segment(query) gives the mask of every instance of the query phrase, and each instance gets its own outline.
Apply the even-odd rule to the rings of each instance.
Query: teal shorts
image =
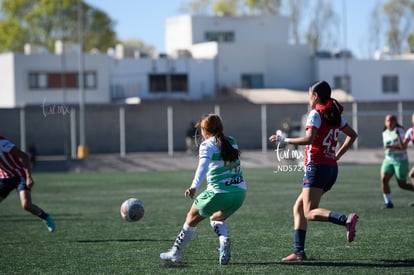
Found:
[[[395,174],[396,179],[399,180],[406,180],[407,176],[408,176],[409,166],[408,160],[398,161],[396,161],[385,159],[384,160],[381,167],[381,173],[384,174],[384,173],[393,175]]]
[[[214,193],[213,191],[207,190],[198,195],[194,202],[195,208],[199,210],[201,216],[205,217],[209,217],[218,211],[222,211],[226,216],[230,216],[237,210],[241,207],[245,198],[246,191],[242,189],[236,192],[222,193]]]

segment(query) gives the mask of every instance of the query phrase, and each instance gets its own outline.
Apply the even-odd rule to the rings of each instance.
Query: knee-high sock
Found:
[[[221,235],[223,237],[228,237],[227,223],[224,221],[210,221],[210,224],[216,234],[220,239]]]
[[[172,248],[173,250],[177,251],[182,251],[188,243],[192,238],[193,235],[196,230],[196,227],[192,227],[186,224],[184,224],[182,229],[178,235],[176,239]]]

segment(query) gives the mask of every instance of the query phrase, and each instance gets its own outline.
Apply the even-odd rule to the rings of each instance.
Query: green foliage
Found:
[[[261,14],[266,14],[277,15],[280,13],[281,3],[282,5],[281,0],[245,0],[247,6],[252,10],[256,10]]]
[[[414,33],[413,33],[409,35],[407,40],[409,45],[410,52],[413,53],[414,53]]]
[[[1,10],[3,14],[0,24],[2,27],[0,33],[0,42],[1,40],[0,50],[22,51],[25,43],[45,46],[53,51],[55,40],[69,41],[75,43],[79,42],[78,19],[79,15],[78,0],[3,0],[1,3]],[[94,48],[105,51],[110,47],[113,47],[117,40],[114,28],[114,22],[103,12],[95,8],[80,0],[82,11],[82,19],[84,43],[84,50],[88,51]]]
[[[407,205],[414,200],[413,193],[398,189],[396,183],[392,186],[395,208],[391,210],[380,210],[383,203],[379,184],[379,166],[341,166],[337,185],[322,199],[321,206],[344,213],[355,211],[360,215],[356,240],[350,244],[346,242],[346,230],[342,227],[328,223],[310,222],[307,237],[307,254],[310,260],[303,263],[284,263],[279,260],[292,251],[292,206],[301,187],[302,172],[274,173],[272,168],[254,169],[245,169],[248,191],[245,203],[228,221],[232,244],[232,260],[228,266],[222,267],[218,265],[218,240],[207,221],[202,222],[184,254],[185,264],[179,267],[166,267],[159,258],[159,254],[170,248],[184,221],[186,213],[192,201],[184,198],[183,193],[191,182],[194,171],[163,171],[66,174],[60,173],[34,175],[36,185],[33,190],[33,201],[52,214],[57,224],[57,231],[49,234],[39,219],[27,213],[20,208],[16,191],[0,204],[0,226],[2,231],[0,243],[1,274],[411,274],[414,267],[412,252],[414,246],[412,214],[414,208]],[[145,203],[145,217],[138,222],[130,223],[123,221],[119,213],[121,202],[130,197],[137,197]]]
[[[236,15],[238,12],[238,1],[236,0],[216,0],[213,5],[213,9],[215,14],[221,14]]]

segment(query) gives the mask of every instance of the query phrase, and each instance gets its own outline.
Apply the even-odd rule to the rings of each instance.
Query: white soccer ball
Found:
[[[125,221],[132,222],[134,222],[140,220],[144,215],[144,204],[139,199],[135,198],[131,198],[126,200],[122,203],[120,210],[120,213],[122,217]]]

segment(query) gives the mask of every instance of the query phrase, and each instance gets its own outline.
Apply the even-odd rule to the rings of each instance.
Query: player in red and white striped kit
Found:
[[[304,169],[305,171],[302,189],[293,207],[294,221],[294,252],[281,260],[288,261],[306,260],[305,247],[305,243],[307,227],[307,221],[314,221],[329,222],[346,227],[348,242],[353,242],[355,235],[355,227],[359,217],[354,213],[346,215],[319,207],[319,203],[323,194],[330,190],[333,186],[337,178],[338,172],[337,160],[351,147],[357,136],[356,132],[350,127],[342,117],[343,108],[335,99],[331,98],[331,89],[328,83],[324,81],[317,81],[309,89],[309,104],[312,109],[308,116],[306,124],[306,136],[294,138],[286,138],[277,134],[269,137],[269,141],[275,141],[284,142],[295,145],[306,145]],[[340,132],[344,133],[346,137],[344,142],[340,148],[336,150],[338,138]]]
[[[56,227],[55,223],[51,216],[39,207],[32,203],[31,194],[31,190],[34,184],[31,174],[30,164],[30,160],[27,154],[23,152],[15,145],[10,141],[5,138],[0,136],[0,202],[2,202],[10,193],[14,188],[18,191],[21,204],[23,209],[42,219],[48,229],[49,232],[53,232]]]

